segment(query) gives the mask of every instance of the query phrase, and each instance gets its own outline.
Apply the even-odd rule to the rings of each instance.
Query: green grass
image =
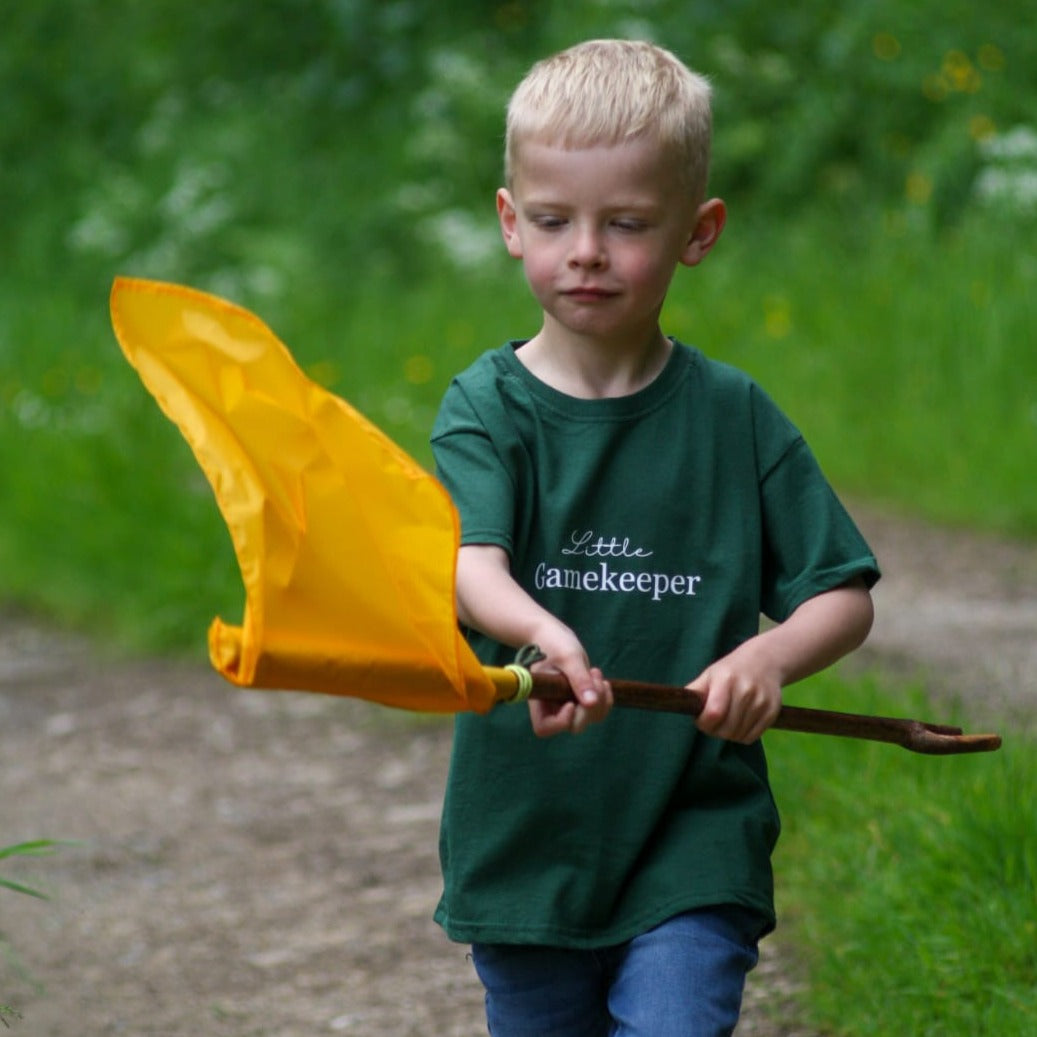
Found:
[[[1037,164],[1033,138],[1014,159],[988,153],[1032,119],[1034,33],[1007,3],[952,14],[942,4],[798,5],[795,19],[757,2],[722,11],[705,2],[613,3],[458,5],[357,3],[339,20],[330,5],[305,5],[285,21],[283,6],[47,2],[23,6],[0,51],[5,106],[0,135],[19,160],[0,169],[9,226],[0,262],[0,597],[140,649],[200,648],[212,612],[239,613],[242,601],[228,539],[193,460],[121,359],[107,321],[107,289],[117,273],[181,281],[243,302],[270,324],[308,369],[427,465],[430,422],[449,377],[485,349],[536,330],[538,321],[519,270],[492,241],[502,110],[508,92],[530,59],[584,35],[654,35],[714,76],[717,104],[715,187],[733,202],[721,244],[700,268],[679,273],[664,314],[666,330],[755,374],[805,433],[838,489],[936,521],[1033,536],[1037,529],[1037,353],[1029,344],[1037,318],[1034,212],[1023,196]],[[985,203],[977,192],[980,173],[995,174],[1018,191]],[[98,47],[78,46],[87,31]]]
[[[1026,534],[1035,530],[1033,397],[1037,363],[1025,332],[1033,312],[1032,271],[1023,234],[1005,230],[997,248],[976,228],[936,249],[874,228],[855,246],[837,227],[819,221],[781,236],[773,226],[757,239],[734,223],[724,244],[699,270],[682,272],[667,309],[667,327],[685,339],[756,374],[802,427],[838,486],[934,519]],[[893,747],[780,732],[767,738],[785,828],[776,861],[782,925],[808,968],[809,987],[800,1007],[816,1028],[835,1037],[870,1034],[1027,1035],[1037,1026],[1037,825],[1037,770],[1033,742],[1009,739],[998,755],[922,758]],[[5,593],[139,650],[186,648],[200,656],[212,614],[239,617],[241,592],[226,533],[192,457],[122,360],[108,328],[100,285],[91,310],[60,294],[5,291],[3,314],[19,359],[0,385],[5,401],[0,451],[6,510],[0,521],[0,565]],[[501,262],[476,275],[445,269],[401,286],[388,276],[370,276],[344,296],[331,283],[311,282],[296,302],[250,300],[313,374],[344,395],[421,460],[436,404],[451,374],[483,349],[535,329],[535,317],[517,267]],[[834,708],[936,719],[922,695],[825,675],[791,692],[788,700]]]
[[[936,240],[909,228],[903,214],[875,226],[848,230],[833,219],[760,230],[732,219],[727,238],[700,269],[687,275],[668,305],[669,327],[707,350],[752,372],[801,427],[832,480],[843,490],[934,521],[1030,536],[1037,530],[1037,353],[1027,343],[1037,317],[1037,257],[1019,229],[969,224]]]
[[[1034,740],[1007,735],[1003,749],[994,754],[926,758],[886,745],[776,732],[767,737],[772,779],[785,824],[776,859],[780,925],[806,965],[809,990],[803,1000],[804,1012],[816,1028],[835,1037],[881,1034],[1022,1037],[1037,1031],[1037,777]],[[787,693],[787,701],[847,710],[943,721],[918,691],[898,692],[871,681],[847,682],[829,673]]]
[[[838,486],[931,518],[1026,534],[1037,529],[1037,499],[1033,483],[1035,358],[1025,331],[1033,322],[1033,274],[1023,236],[1006,230],[997,249],[975,228],[937,250],[876,227],[857,245],[821,221],[780,236],[773,226],[757,239],[736,224],[707,265],[681,274],[667,309],[667,327],[684,339],[755,373],[803,428]],[[1037,830],[1033,816],[1037,779],[1032,742],[1012,741],[992,756],[926,758],[886,746],[775,732],[767,741],[785,829],[776,861],[783,926],[810,972],[802,1009],[825,1034],[1028,1034],[1037,1026]],[[200,656],[212,614],[239,618],[241,593],[228,538],[190,453],[122,360],[107,325],[105,283],[89,306],[64,293],[4,288],[5,339],[18,358],[2,377],[0,565],[4,593],[137,650],[187,649]],[[249,300],[312,373],[346,396],[423,462],[434,408],[451,374],[483,349],[535,329],[535,317],[517,267],[501,262],[475,276],[447,268],[401,287],[389,276],[370,276],[344,297],[329,283],[313,282],[294,304]],[[825,676],[790,694],[790,701],[887,714],[928,715],[922,697]]]
[[[802,429],[837,488],[907,515],[1032,538],[1037,535],[1037,257],[1033,206],[980,203],[971,189],[983,157],[984,126],[1000,134],[1033,121],[1035,29],[1008,3],[948,11],[946,4],[798,5],[794,14],[758,2],[726,8],[699,2],[464,5],[355,3],[341,21],[328,5],[272,5],[92,4],[52,1],[22,6],[0,49],[5,150],[20,159],[0,170],[7,205],[0,303],[0,598],[134,651],[185,651],[201,658],[211,616],[239,619],[243,597],[228,536],[192,455],[121,358],[107,321],[107,291],[115,273],[175,279],[241,301],[269,323],[315,377],[340,393],[426,465],[430,422],[449,377],[485,349],[536,330],[537,318],[518,268],[498,253],[471,268],[455,265],[425,232],[430,218],[465,212],[491,238],[502,101],[529,59],[581,36],[638,33],[642,23],[713,76],[717,90],[716,187],[734,202],[722,242],[701,268],[679,272],[664,314],[666,330],[755,374]],[[810,970],[803,1010],[826,1035],[1037,1033],[1034,743],[1013,739],[995,756],[924,758],[885,746],[776,732],[767,739],[785,828],[777,859],[782,922]],[[790,701],[893,714],[930,713],[921,696],[826,675],[789,694]],[[1000,173],[1030,183],[1033,154],[1000,162]],[[465,221],[450,226],[451,243],[465,245]]]
[[[1037,530],[1037,360],[1029,338],[1037,319],[1037,270],[1025,228],[967,226],[943,239],[888,231],[881,223],[849,233],[832,219],[757,228],[733,215],[725,238],[701,268],[679,271],[663,319],[668,331],[755,374],[804,432],[839,490],[931,520],[1031,537]],[[0,371],[0,481],[5,507],[0,519],[0,595],[138,649],[201,648],[204,628],[215,611],[236,619],[242,603],[232,552],[208,488],[186,447],[123,362],[107,322],[107,293],[113,265],[73,292],[30,280],[0,287],[0,338],[10,361]],[[235,296],[267,321],[314,376],[345,397],[424,464],[431,462],[426,438],[448,378],[486,348],[536,330],[537,318],[518,266],[500,256],[475,272],[441,264],[403,280],[384,270],[358,274],[344,289],[336,269],[292,286],[288,295],[240,291]]]

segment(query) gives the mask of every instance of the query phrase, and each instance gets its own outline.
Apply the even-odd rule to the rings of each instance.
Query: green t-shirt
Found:
[[[659,377],[639,393],[621,398],[583,401],[555,391],[523,368],[512,343],[485,354],[451,383],[431,437],[438,470],[462,517],[462,543],[495,544],[507,550],[515,579],[544,606],[571,626],[605,676],[682,685],[758,631],[761,612],[780,622],[805,600],[861,574],[871,584],[879,577],[875,560],[794,427],[750,377],[678,343]],[[689,717],[618,708],[579,737],[536,738],[524,707],[501,706],[486,716],[458,716],[440,840],[445,889],[435,917],[453,940],[591,947],[618,943],[692,908],[732,903],[757,911],[768,928],[775,921],[770,856],[780,828],[760,742],[747,747],[700,734]],[[515,652],[472,631],[471,644],[484,664],[511,662]]]

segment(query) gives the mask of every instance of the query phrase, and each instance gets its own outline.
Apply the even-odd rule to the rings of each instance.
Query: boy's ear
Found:
[[[522,248],[517,228],[517,215],[513,199],[509,191],[505,188],[501,188],[497,191],[496,200],[497,211],[502,234],[509,254],[514,258],[522,258]]]
[[[702,203],[697,210],[695,225],[686,243],[680,258],[681,263],[688,266],[695,266],[706,256],[718,239],[726,223],[726,205],[720,198],[713,198]]]

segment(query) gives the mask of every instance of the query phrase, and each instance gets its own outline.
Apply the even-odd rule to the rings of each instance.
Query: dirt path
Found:
[[[1037,545],[943,529],[887,518],[869,509],[854,506],[853,512],[876,552],[885,575],[875,589],[876,624],[865,647],[854,663],[877,664],[923,677],[933,697],[960,700],[966,715],[980,722],[989,717],[1002,718],[1002,725],[1037,727]]]
[[[449,744],[449,727],[441,722],[414,723],[386,710],[318,696],[234,691],[202,667],[102,664],[82,644],[0,616],[0,844],[44,836],[81,840],[52,858],[3,862],[0,873],[45,887],[54,897],[47,903],[0,890],[0,927],[21,961],[0,957],[0,1003],[15,1006],[22,1018],[7,1017],[13,1033],[36,1037],[234,1037],[354,1034],[370,1037],[472,1037],[483,1032],[480,991],[461,948],[448,943],[429,918],[438,894],[437,819]],[[855,509],[888,574],[876,592],[880,621],[858,663],[928,671],[934,695],[961,697],[983,726],[1034,722],[1032,675],[1037,654],[1037,547],[938,532]],[[787,1008],[797,971],[780,937],[769,940],[748,992],[741,1037],[806,1037]]]

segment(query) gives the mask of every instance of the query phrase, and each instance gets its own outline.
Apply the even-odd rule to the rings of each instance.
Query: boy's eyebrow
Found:
[[[653,213],[665,211],[666,206],[656,200],[631,197],[617,200],[601,207],[601,211],[607,213],[634,211],[645,213]],[[563,210],[572,210],[580,207],[580,203],[548,195],[534,196],[516,198],[517,205],[524,210],[540,209]]]

